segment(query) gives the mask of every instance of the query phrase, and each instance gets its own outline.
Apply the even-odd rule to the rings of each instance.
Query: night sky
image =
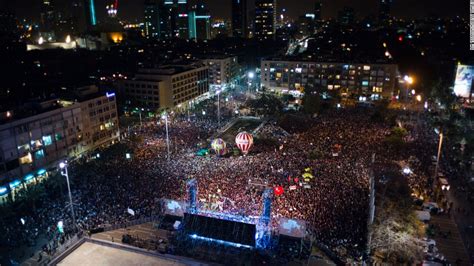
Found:
[[[439,15],[445,17],[458,15],[467,17],[469,13],[469,2],[465,0],[393,0],[393,15],[404,18],[421,17],[432,14]],[[372,13],[377,15],[378,4],[378,0],[323,0],[323,17],[327,18],[336,16],[338,10],[345,6],[355,7],[357,17],[362,17]],[[39,16],[39,10],[42,0],[24,0],[18,1],[4,0],[0,0],[0,5],[14,11],[19,18],[32,18],[37,19]],[[134,21],[141,21],[143,16],[143,4],[144,0],[119,0],[119,16],[127,20]],[[278,10],[286,8],[289,16],[295,18],[302,14],[313,11],[315,0],[278,0]],[[205,0],[211,11],[211,15],[216,18],[230,18],[230,4],[231,0]],[[96,8],[100,20],[105,14],[105,3],[113,0],[96,0]],[[71,0],[55,0],[58,6],[65,6]],[[248,0],[252,3],[254,0]]]

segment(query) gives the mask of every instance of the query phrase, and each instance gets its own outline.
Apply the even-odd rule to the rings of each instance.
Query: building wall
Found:
[[[115,97],[103,96],[86,101],[72,103],[67,106],[1,125],[0,126],[0,191],[14,180],[25,181],[25,177],[31,175],[36,176],[40,173],[44,174],[49,167],[54,166],[61,160],[72,158],[93,150],[105,144],[115,141],[119,136],[118,118]]]
[[[193,68],[179,72],[174,72],[164,73],[167,71],[160,71],[160,69],[145,69],[136,74],[134,79],[124,81],[124,85],[125,97],[131,100],[131,105],[135,107],[146,108],[150,110],[156,110],[160,108],[172,108],[186,103],[193,100],[209,91],[209,70],[207,66]]]
[[[145,36],[147,38],[159,38],[160,36],[160,28],[161,30],[160,23],[160,6],[157,0],[147,0],[144,4],[144,18],[145,24],[144,22]]]
[[[276,15],[277,5],[276,0],[255,0],[255,24],[254,37],[261,39],[273,39],[275,35],[276,25]]]
[[[337,90],[343,96],[351,97],[364,96],[376,98],[389,98],[394,90],[398,71],[397,65],[393,64],[363,64],[329,63],[314,62],[292,61],[282,61],[262,60],[261,65],[261,85],[273,90],[290,90],[312,88],[324,90]]]
[[[119,124],[117,111],[116,98],[114,94],[107,95],[84,101],[80,103],[82,115],[83,132],[80,136],[82,139],[81,147],[79,147],[81,153],[90,151],[119,137]]]
[[[239,68],[238,65],[237,57],[226,57],[228,58],[206,59],[202,60],[209,68],[209,81],[210,85],[217,86],[225,86],[231,82],[237,77]]]
[[[160,104],[160,99],[164,99],[168,97],[164,92],[165,90],[159,88],[164,88],[165,86],[164,82],[159,80],[149,80],[137,79],[135,80],[128,80],[124,81],[124,90],[127,100],[131,106],[138,107],[143,107],[149,109],[158,109],[163,104]]]

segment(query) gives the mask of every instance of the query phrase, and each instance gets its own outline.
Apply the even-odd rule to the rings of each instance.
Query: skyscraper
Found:
[[[322,16],[321,17],[322,6],[322,2],[319,1],[315,3],[315,7],[314,12],[315,17],[314,18],[316,21],[321,20]]]
[[[144,31],[145,37],[149,39],[152,38],[159,38],[160,36],[160,6],[158,0],[147,0],[144,4]]]
[[[255,0],[255,23],[254,27],[255,29],[254,34],[255,38],[262,40],[267,39],[273,39],[275,35],[276,14],[277,6],[276,0]]]
[[[248,36],[248,20],[247,16],[248,12],[247,5],[247,0],[232,0],[232,33],[234,37],[238,37],[247,38]]]
[[[187,0],[164,0],[164,4],[160,4],[160,10],[159,14],[160,20],[160,38],[169,38],[176,37],[185,39],[189,37],[189,32],[188,25],[189,27],[188,14],[188,5]]]
[[[189,38],[194,39],[203,40],[210,39],[210,13],[208,9],[207,9],[204,4],[202,0],[195,5],[191,9],[188,14],[189,28]]]
[[[390,18],[390,14],[392,2],[392,0],[380,0],[379,13],[379,21],[382,22],[386,21]]]

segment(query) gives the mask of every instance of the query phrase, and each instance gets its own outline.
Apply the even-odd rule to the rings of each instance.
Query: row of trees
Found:
[[[405,264],[413,264],[423,260],[423,249],[424,245],[421,239],[424,234],[422,223],[417,218],[413,211],[409,188],[406,179],[397,172],[385,173],[385,184],[379,183],[377,190],[379,193],[377,196],[376,219],[370,230],[372,239],[370,248],[374,255],[383,261],[394,265]]]

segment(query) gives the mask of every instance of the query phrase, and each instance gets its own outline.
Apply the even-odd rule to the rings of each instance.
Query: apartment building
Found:
[[[123,80],[123,91],[127,100],[127,104],[134,107],[145,108],[149,110],[156,110],[162,108],[172,108],[178,106],[183,105],[209,92],[209,68],[200,62],[195,63],[176,65],[167,65],[150,69],[140,69],[133,79]]]
[[[227,87],[227,86],[238,77],[239,73],[239,68],[238,61],[236,56],[218,55],[216,56],[209,56],[203,60],[204,64],[208,66],[209,70],[209,82],[211,86]]]
[[[32,182],[47,176],[49,170],[55,167],[60,160],[76,158],[101,146],[114,143],[119,137],[119,131],[116,102],[114,93],[99,93],[96,87],[79,88],[83,93],[72,100],[64,100],[54,99],[36,104],[35,112],[24,112],[30,107],[25,107],[16,111],[11,110],[0,113],[0,199],[5,198],[8,193],[21,188],[21,184]]]
[[[374,100],[391,97],[395,89],[398,73],[398,67],[394,64],[368,64],[320,62],[298,61],[292,61],[276,59],[261,60],[261,85],[269,89],[275,91],[302,90],[312,88],[317,90],[328,91],[334,90],[338,92],[344,97],[349,97]]]

